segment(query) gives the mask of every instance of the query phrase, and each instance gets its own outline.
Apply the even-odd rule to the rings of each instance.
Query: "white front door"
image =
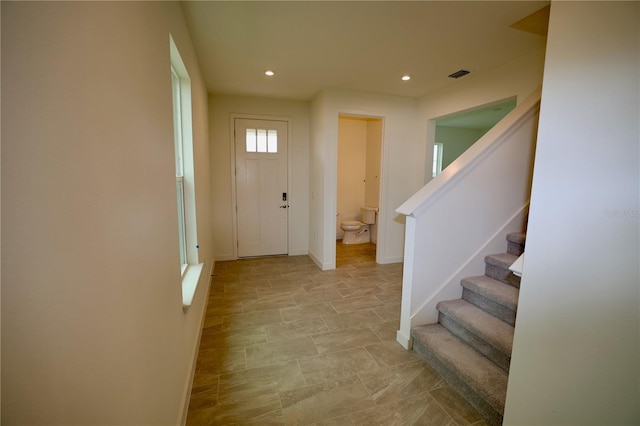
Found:
[[[236,118],[235,122],[236,182],[238,257],[246,257],[288,254],[288,213],[289,201],[287,185],[287,122],[267,120]]]

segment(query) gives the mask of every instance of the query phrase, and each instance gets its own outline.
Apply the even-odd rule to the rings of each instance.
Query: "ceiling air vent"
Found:
[[[470,71],[464,70],[459,70],[449,75],[448,77],[456,79],[466,75],[470,73]]]

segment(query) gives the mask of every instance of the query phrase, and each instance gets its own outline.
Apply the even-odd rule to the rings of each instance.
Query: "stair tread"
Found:
[[[438,303],[437,308],[440,312],[456,321],[459,325],[468,330],[504,354],[510,356],[513,343],[514,327],[479,308],[463,299],[455,299],[457,300],[443,301]]]
[[[433,324],[414,328],[411,335],[444,363],[491,406],[500,413],[504,413],[504,406],[506,395],[508,376],[503,370],[460,340],[439,324]]]
[[[526,240],[526,234],[521,232],[515,232],[507,234],[506,240],[517,244],[524,245]]]
[[[519,294],[519,289],[484,275],[463,278],[461,281],[461,286],[479,294],[486,298],[491,300],[516,312]]]
[[[513,254],[505,253],[499,253],[497,254],[492,254],[485,256],[485,263],[492,265],[501,267],[507,269],[516,261],[519,256]]]

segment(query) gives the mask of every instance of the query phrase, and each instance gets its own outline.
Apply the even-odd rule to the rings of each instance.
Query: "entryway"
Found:
[[[236,175],[236,200],[238,257],[249,257],[288,254],[288,217],[289,201],[288,192],[287,121],[237,118],[234,120]]]

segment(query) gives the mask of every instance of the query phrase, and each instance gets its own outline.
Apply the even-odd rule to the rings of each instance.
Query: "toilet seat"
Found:
[[[363,225],[361,222],[357,221],[343,221],[341,224],[341,228],[346,231],[355,231],[359,230],[362,226]]]

